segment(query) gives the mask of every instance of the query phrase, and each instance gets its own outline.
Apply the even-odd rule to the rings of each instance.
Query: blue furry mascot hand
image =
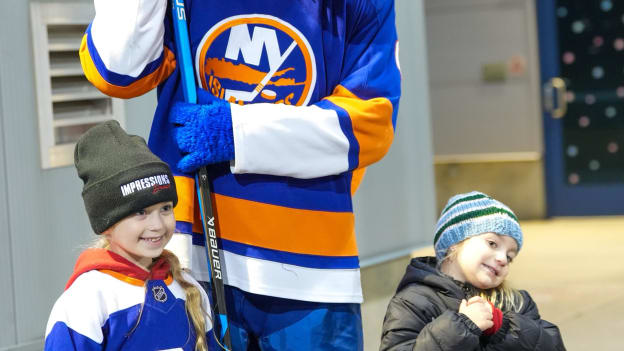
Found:
[[[170,122],[174,124],[174,137],[179,148],[185,156],[177,164],[178,169],[190,173],[205,165],[227,161],[234,159],[234,150],[232,124],[230,106],[228,102],[216,98],[206,90],[197,89],[198,104],[192,104],[178,101],[172,108],[169,117]]]

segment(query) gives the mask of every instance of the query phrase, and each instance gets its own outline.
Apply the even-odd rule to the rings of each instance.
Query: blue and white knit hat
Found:
[[[517,218],[511,209],[502,203],[481,192],[474,191],[469,193],[455,195],[449,199],[446,206],[442,211],[436,227],[434,242],[435,253],[439,263],[445,257],[449,248],[454,245],[472,236],[490,232],[509,236],[516,240],[519,251],[523,242],[521,229]]]

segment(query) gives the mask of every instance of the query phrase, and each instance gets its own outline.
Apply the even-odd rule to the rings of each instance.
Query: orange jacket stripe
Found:
[[[109,275],[117,279],[136,286],[144,286],[146,282],[140,279],[130,277],[118,272],[110,270],[103,269],[98,271]],[[166,285],[170,285],[174,278],[170,275],[168,275],[166,279],[164,281]]]

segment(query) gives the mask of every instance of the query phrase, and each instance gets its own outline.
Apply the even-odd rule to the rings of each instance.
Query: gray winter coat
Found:
[[[493,336],[482,336],[481,330],[466,316],[457,312],[462,299],[468,299],[476,294],[476,289],[467,284],[461,284],[444,275],[437,270],[435,257],[421,257],[413,259],[408,267],[395,295],[390,302],[384,320],[380,350],[385,351],[413,350],[418,351],[430,350],[443,351],[476,351],[483,350],[528,351],[565,350],[558,327],[540,318],[537,306],[526,291],[520,291],[524,299],[522,306],[517,312],[503,310],[503,325]]]

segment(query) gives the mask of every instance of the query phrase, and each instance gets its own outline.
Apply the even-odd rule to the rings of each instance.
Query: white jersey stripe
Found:
[[[360,269],[319,269],[303,267],[243,256],[220,250],[220,254],[226,269],[224,279],[225,283],[251,293],[286,298],[308,301],[342,303],[362,303],[363,299],[360,282]],[[210,277],[207,265],[205,248],[200,246],[194,246],[192,255],[193,275],[197,280],[208,281]]]

